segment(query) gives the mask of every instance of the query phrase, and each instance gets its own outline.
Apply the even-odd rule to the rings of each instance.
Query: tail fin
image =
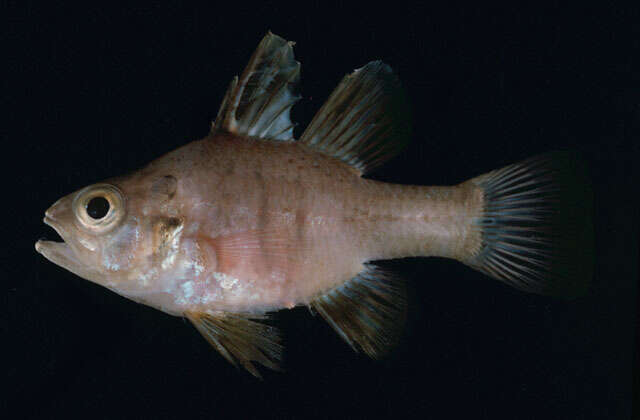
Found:
[[[585,292],[591,280],[593,265],[592,195],[585,165],[576,155],[566,152],[557,152],[535,157],[474,178],[468,181],[483,189],[483,208],[481,213],[474,221],[474,228],[480,231],[481,245],[466,264],[523,291],[569,297],[579,296]]]

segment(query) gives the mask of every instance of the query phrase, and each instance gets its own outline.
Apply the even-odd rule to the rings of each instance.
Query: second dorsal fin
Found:
[[[374,61],[346,76],[343,79],[316,115],[299,140],[323,153],[340,159],[354,167],[362,173],[366,173],[397,154],[408,141],[410,136],[410,115],[403,91],[398,80],[389,66],[380,61]]]
[[[234,78],[226,93],[215,121],[212,127],[212,132],[222,130],[236,134],[267,139],[288,141],[293,139],[293,124],[290,119],[290,109],[300,96],[293,93],[292,88],[299,80],[300,64],[294,59],[292,47],[293,43],[269,32],[260,43],[240,78]]]

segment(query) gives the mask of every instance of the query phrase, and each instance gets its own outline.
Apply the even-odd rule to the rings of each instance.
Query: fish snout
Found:
[[[69,226],[69,222],[73,215],[68,197],[63,197],[57,201],[45,211],[45,216],[43,219],[44,224],[50,226],[58,235],[61,242],[65,242],[68,236],[68,232],[65,227]],[[43,243],[53,241],[41,241],[36,244],[36,248],[40,253]]]
[[[70,207],[67,199],[65,197],[57,201],[45,211],[45,219],[56,220],[60,220],[64,214],[68,214]]]

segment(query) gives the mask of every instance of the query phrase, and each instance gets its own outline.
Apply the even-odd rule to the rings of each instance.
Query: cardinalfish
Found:
[[[397,154],[410,138],[407,104],[400,83],[388,65],[375,60],[344,77],[297,141],[289,112],[300,96],[293,90],[299,79],[300,63],[294,59],[292,43],[269,32],[257,47],[241,77],[232,80],[208,136],[172,151],[137,171],[82,188],[58,200],[45,213],[44,223],[52,227],[64,242],[38,240],[36,250],[53,263],[132,300],[187,319],[229,361],[259,377],[255,362],[277,370],[283,351],[278,330],[264,321],[272,312],[304,305],[323,317],[351,347],[377,359],[392,347],[403,327],[406,297],[402,279],[380,267],[376,260],[421,256],[450,257],[495,279],[527,292],[569,296],[580,294],[589,282],[592,262],[589,189],[585,169],[574,155],[562,152],[543,155],[474,177],[454,186],[407,186],[380,182],[362,177]]]

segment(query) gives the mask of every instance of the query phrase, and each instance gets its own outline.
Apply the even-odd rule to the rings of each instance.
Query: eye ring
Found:
[[[78,223],[84,230],[98,234],[106,233],[118,225],[125,215],[125,201],[124,196],[118,188],[110,184],[101,183],[89,186],[78,192],[73,202],[73,210]],[[88,213],[88,205],[94,198],[103,198],[108,204],[106,212],[103,217],[95,218]]]

